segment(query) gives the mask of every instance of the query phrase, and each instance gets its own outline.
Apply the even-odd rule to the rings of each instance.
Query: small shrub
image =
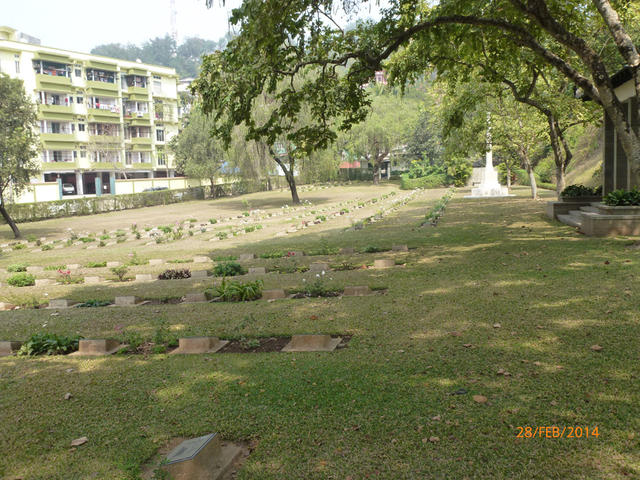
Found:
[[[212,257],[213,262],[214,261],[222,262],[227,261],[234,261],[238,259],[238,257],[233,255],[219,255]]]
[[[331,269],[337,271],[345,271],[354,270],[360,268],[360,266],[349,262],[340,262],[342,263],[332,264],[330,265]]]
[[[104,262],[88,262],[86,265],[87,268],[99,268],[106,267],[106,261],[102,261]]]
[[[594,187],[587,187],[580,184],[575,185],[569,185],[561,192],[561,196],[565,197],[576,198],[587,196],[602,196],[602,186]]]
[[[247,211],[243,211],[245,212],[242,212],[242,215],[245,217],[249,217],[250,215],[251,214]]]
[[[215,286],[209,289],[205,292],[209,298],[218,301],[227,301],[231,302],[250,301],[259,299],[262,295],[262,290],[263,284],[262,280],[258,280],[244,283],[233,281],[228,281],[224,278],[219,286]]]
[[[279,250],[275,250],[275,251],[268,252],[260,254],[259,253],[259,258],[267,259],[280,258],[284,257],[286,255],[284,251]]]
[[[640,206],[640,189],[635,188],[627,191],[625,190],[617,190],[613,191],[605,196],[603,201],[606,205],[613,206]]]
[[[220,277],[224,277],[242,275],[246,274],[247,270],[243,266],[236,262],[224,262],[216,265],[213,270],[214,275]]]
[[[190,218],[189,221],[189,223],[197,223],[197,219],[193,218]]]
[[[35,235],[31,234],[29,234],[28,236],[27,234],[26,240],[31,243],[36,242],[37,239]]]
[[[78,240],[83,243],[88,243],[95,242],[95,238],[89,237],[82,237],[78,239]]]
[[[99,237],[101,241],[102,240],[109,240],[111,238],[110,235],[106,234],[104,234]]]
[[[141,240],[141,233],[139,232],[135,232],[135,238],[139,240],[140,238]],[[124,237],[122,240],[124,241]]]
[[[45,271],[51,271],[66,270],[66,265],[49,265],[44,268]]]
[[[41,249],[43,250],[41,251],[48,251],[53,249],[53,246],[50,244],[46,244],[48,245],[43,245]]]
[[[245,233],[250,233],[256,230],[256,227],[254,226],[245,226],[244,229]]]
[[[189,269],[167,269],[158,276],[158,280],[181,279],[191,278],[191,273]]]
[[[35,285],[35,276],[31,274],[24,272],[20,272],[11,276],[7,279],[7,283],[12,286],[19,287],[31,286]]]
[[[96,300],[88,300],[84,302],[77,305],[77,307],[84,308],[93,308],[102,307],[110,305],[110,302],[106,301]]]
[[[218,220],[214,218],[210,218],[209,221],[210,224],[215,224],[219,221]]]
[[[78,350],[79,340],[83,337],[77,336],[69,337],[46,333],[33,335],[23,344],[17,354],[23,356],[47,355],[66,354]]]
[[[21,250],[26,248],[26,246],[25,244],[17,243],[16,244],[12,244],[11,246],[13,250]]]
[[[228,235],[228,233],[226,232],[219,232],[215,235],[221,240],[226,239]]]
[[[146,260],[140,259],[137,254],[136,252],[131,252],[133,253],[129,254],[130,259],[128,263],[127,264],[131,266],[136,266],[145,265],[149,262]]]
[[[125,265],[115,267],[111,268],[111,272],[115,274],[116,275],[119,282],[123,282],[127,280],[126,275],[127,274],[129,270],[127,266]]]
[[[194,260],[192,259],[174,259],[172,260],[168,260],[167,263],[173,264],[190,263]]]
[[[17,263],[19,264],[14,264],[10,265],[7,267],[7,271],[12,273],[19,272],[26,272],[26,270],[28,266],[28,264],[24,263]]]
[[[174,229],[170,226],[159,226],[158,229],[159,230],[166,234],[168,234],[172,232],[173,230]]]
[[[71,275],[71,270],[61,269],[59,270],[58,271],[58,282],[62,284],[68,285],[69,284],[78,284],[83,282],[83,278],[73,278]]]
[[[388,248],[380,247],[372,245],[368,245],[361,249],[362,254],[363,253],[371,253],[384,252],[389,250]]]
[[[239,341],[240,345],[243,349],[248,350],[254,349],[260,347],[260,341],[257,339],[249,339],[245,337],[241,337]]]

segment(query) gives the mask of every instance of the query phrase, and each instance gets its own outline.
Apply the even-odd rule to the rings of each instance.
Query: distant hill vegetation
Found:
[[[583,133],[578,139],[573,149],[574,156],[566,171],[566,185],[581,184],[589,186],[602,185],[603,136],[603,127],[589,126],[584,129]]]
[[[143,62],[175,68],[180,77],[195,77],[198,73],[202,55],[211,53],[216,50],[225,48],[229,37],[224,37],[216,41],[203,39],[196,37],[187,38],[180,46],[167,34],[165,37],[159,37],[150,40],[141,45],[112,43],[97,46],[90,50],[92,54],[132,61],[139,59]]]

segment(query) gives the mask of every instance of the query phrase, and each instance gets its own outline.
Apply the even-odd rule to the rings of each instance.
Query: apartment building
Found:
[[[40,156],[42,173],[40,178],[33,179],[33,183],[54,182],[65,184],[64,194],[86,195],[115,193],[115,180],[122,179],[162,178],[175,176],[175,163],[167,145],[171,138],[178,133],[178,112],[177,77],[175,69],[53,48],[25,42],[25,36],[8,27],[0,27],[0,72],[23,80],[26,91],[37,105],[40,135],[42,146]]]

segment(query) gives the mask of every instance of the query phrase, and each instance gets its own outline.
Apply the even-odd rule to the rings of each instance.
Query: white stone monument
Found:
[[[511,196],[508,191],[507,187],[500,185],[498,178],[498,173],[493,165],[492,152],[491,132],[490,129],[490,117],[488,114],[488,119],[489,125],[487,133],[487,141],[486,164],[482,174],[482,181],[477,187],[472,189],[472,194],[465,197],[466,198],[478,198]]]

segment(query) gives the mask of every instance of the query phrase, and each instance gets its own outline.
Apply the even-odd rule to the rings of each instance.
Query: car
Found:
[[[63,195],[74,195],[76,192],[75,186],[73,184],[69,183],[63,183],[62,186],[62,191]]]

